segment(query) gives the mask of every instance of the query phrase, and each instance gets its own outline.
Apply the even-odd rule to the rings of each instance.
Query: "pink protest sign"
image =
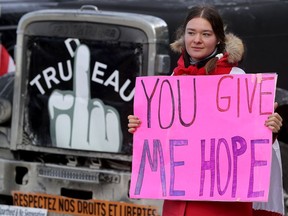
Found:
[[[134,134],[133,150],[132,173],[130,191],[130,197],[137,198],[192,200],[245,201],[267,201],[269,189],[270,170],[272,143],[272,132],[263,124],[268,116],[273,112],[277,74],[244,74],[242,75],[189,76],[172,76],[138,77],[136,81],[134,104],[134,114],[142,120],[141,125]]]

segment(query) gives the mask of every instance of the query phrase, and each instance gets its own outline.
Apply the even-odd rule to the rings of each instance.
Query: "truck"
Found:
[[[156,208],[158,201],[136,200],[129,199],[129,189],[132,147],[132,137],[127,130],[127,115],[133,112],[133,95],[136,76],[160,74],[166,72],[169,64],[167,24],[159,18],[146,15],[100,11],[96,7],[84,6],[77,10],[56,10],[37,11],[24,15],[18,24],[16,48],[16,71],[14,76],[13,99],[11,126],[1,126],[1,170],[1,194],[2,200],[12,199],[14,205],[18,206],[39,208],[42,206],[50,211],[62,214],[67,213],[79,215],[111,215],[147,215],[159,215],[161,210]],[[4,88],[8,88],[12,75],[8,74],[2,78],[5,82]],[[50,198],[53,205],[46,204]]]
[[[7,205],[47,209],[49,215],[161,215],[162,200],[137,200],[129,198],[133,136],[127,132],[127,115],[133,113],[133,101],[135,78],[139,76],[168,75],[176,64],[178,56],[170,51],[169,45],[174,39],[174,34],[189,8],[198,1],[127,1],[88,1],[51,0],[41,1],[37,7],[29,1],[20,1],[20,6],[25,3],[23,10],[13,16],[16,22],[8,28],[2,27],[1,42],[15,59],[16,71],[0,77],[2,112],[7,115],[0,124],[0,203]],[[286,12],[288,8],[288,1],[248,1],[244,0],[226,1],[204,1],[216,5],[227,24],[227,31],[231,31],[243,38],[247,51],[241,66],[247,72],[255,73],[270,72],[278,72],[278,78],[276,100],[279,104],[277,110],[283,118],[284,124],[278,136],[283,151],[283,189],[287,192],[287,160],[287,103],[288,93],[285,52],[287,46],[288,30],[280,26],[287,26]],[[9,19],[7,12],[12,3],[2,4],[2,16],[4,21]]]

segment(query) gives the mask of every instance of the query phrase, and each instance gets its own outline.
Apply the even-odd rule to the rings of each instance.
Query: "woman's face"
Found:
[[[194,18],[189,21],[186,26],[184,39],[185,41],[185,46],[186,50],[192,59],[196,61],[202,60],[208,56],[214,51],[218,41],[214,32],[211,25],[206,19],[197,17],[199,18]]]

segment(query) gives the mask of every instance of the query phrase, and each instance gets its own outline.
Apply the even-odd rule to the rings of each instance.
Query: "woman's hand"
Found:
[[[282,121],[283,121],[281,116],[277,113],[273,113],[273,114],[269,116],[267,120],[265,121],[265,125],[272,130],[273,133],[278,133],[282,125]],[[274,104],[274,111],[277,108],[278,104],[276,101]]]
[[[129,115],[128,118],[128,132],[133,133],[134,133],[141,124],[141,122],[138,117],[133,115]]]

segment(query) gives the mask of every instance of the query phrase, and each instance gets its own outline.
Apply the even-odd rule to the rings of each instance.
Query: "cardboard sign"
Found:
[[[267,201],[269,189],[271,155],[272,145],[272,131],[264,125],[265,120],[274,112],[275,87],[277,78],[277,74],[244,74],[242,75],[188,76],[173,76],[143,77],[137,77],[134,104],[134,114],[139,117],[142,123],[134,134],[133,149],[132,177],[130,191],[130,197],[135,198],[142,198],[188,200],[246,201]]]

